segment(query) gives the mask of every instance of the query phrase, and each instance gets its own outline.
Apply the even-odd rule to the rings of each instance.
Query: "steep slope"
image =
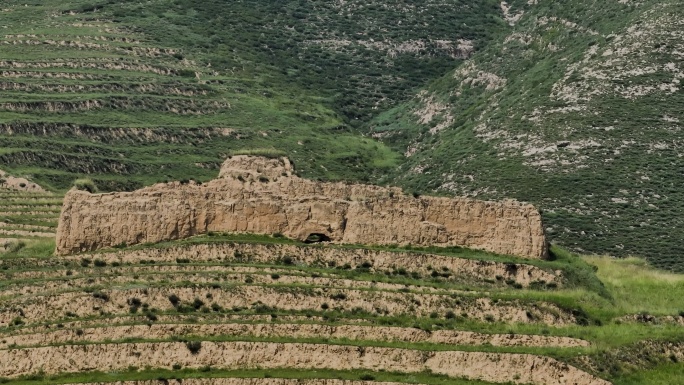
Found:
[[[4,0],[0,13],[3,23],[0,38],[0,165],[17,175],[34,175],[36,181],[50,188],[65,189],[79,176],[90,175],[102,190],[129,189],[167,179],[210,178],[226,155],[242,149],[259,149],[263,152],[285,152],[296,161],[301,174],[315,178],[371,180],[373,174],[391,168],[398,158],[387,147],[350,130],[394,103],[407,97],[413,88],[453,67],[504,25],[496,1],[489,0],[472,5],[466,0],[430,1],[417,5],[405,0],[388,6],[385,2],[270,1],[262,0],[233,2],[170,0],[139,1],[71,0],[26,1]]]
[[[550,238],[577,250],[618,255],[644,255],[661,268],[684,270],[681,239],[684,235],[684,224],[680,215],[684,194],[681,189],[682,124],[684,118],[683,65],[684,11],[678,1],[604,1],[584,0],[566,1],[534,0],[501,5],[514,29],[453,71],[416,95],[412,101],[380,116],[373,124],[374,135],[404,152],[406,160],[395,180],[416,190],[429,189],[451,194],[496,198],[507,196],[535,203],[543,208]]]

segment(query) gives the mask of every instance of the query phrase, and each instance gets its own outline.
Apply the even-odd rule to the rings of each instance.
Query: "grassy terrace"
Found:
[[[326,263],[304,264],[293,254],[289,260],[278,254],[278,246],[296,246],[311,250],[365,251],[361,246],[307,246],[288,239],[248,235],[213,234],[179,241],[58,258],[51,256],[53,244],[50,240],[36,241],[0,257],[0,294],[6,312],[16,313],[9,325],[0,329],[1,351],[78,346],[108,349],[135,344],[143,349],[166,343],[279,343],[285,348],[299,344],[398,349],[403,351],[528,354],[555,358],[619,384],[651,383],[666,384],[681,374],[677,347],[671,356],[663,356],[658,347],[665,344],[683,345],[681,295],[684,291],[684,277],[653,270],[639,259],[617,260],[601,257],[580,257],[554,248],[555,261],[529,261],[464,249],[432,249],[370,248],[394,253],[398,257],[426,252],[451,258],[528,264],[565,277],[559,287],[532,286],[524,289],[496,279],[478,280],[464,272],[444,277],[404,269],[401,265],[385,270],[366,265],[331,266]],[[174,378],[330,378],[434,384],[448,381],[445,376],[426,372],[406,376],[370,368],[349,371],[274,369],[232,371],[220,367],[146,368],[142,365],[135,370],[67,375],[37,374],[6,380],[12,383],[66,383]],[[575,321],[568,324],[499,321],[470,314],[441,310],[417,316],[412,307],[396,312],[349,307],[345,302],[355,301],[355,295],[371,298],[376,295],[404,296],[409,304],[421,296],[444,296],[455,307],[477,298],[491,298],[499,306],[512,301],[530,309],[545,302],[572,311]],[[272,258],[256,263],[241,255],[239,259],[202,257],[191,260],[182,253],[204,246],[235,248],[241,245],[264,245],[273,249]],[[34,323],[30,313],[35,299],[46,295],[65,306]],[[311,300],[303,308],[293,309],[288,302],[269,305],[268,297],[274,294],[293,296],[291,301]],[[242,293],[263,293],[239,306],[222,306],[225,297]],[[545,338],[567,338],[588,341],[589,346],[558,347]],[[177,253],[176,259],[147,259],[145,255],[160,257],[162,252]],[[453,340],[454,334],[473,333],[471,339]],[[538,337],[540,342],[509,342]],[[97,305],[102,311],[91,312],[84,307]],[[478,383],[456,378],[453,383]],[[24,318],[16,310],[26,309]],[[115,261],[127,255],[125,263]]]
[[[3,54],[0,65],[0,165],[17,175],[32,175],[35,181],[56,191],[65,191],[74,179],[89,175],[104,190],[133,189],[162,180],[211,179],[220,162],[231,152],[249,147],[283,151],[298,163],[298,172],[309,177],[337,180],[372,180],[394,167],[401,157],[382,143],[364,136],[360,127],[388,106],[409,98],[415,88],[455,66],[505,26],[500,16],[498,1],[488,0],[474,4],[464,0],[409,2],[352,1],[341,5],[315,0],[305,6],[298,1],[261,1],[237,2],[228,7],[221,1],[154,0],[145,2],[127,1],[71,0],[26,1],[6,0],[0,13],[4,23],[0,44]]]
[[[51,192],[37,192],[16,190],[0,185],[0,250],[7,248],[18,248],[20,242],[25,243],[22,239],[39,239],[54,236],[61,207],[62,200],[60,196]]]

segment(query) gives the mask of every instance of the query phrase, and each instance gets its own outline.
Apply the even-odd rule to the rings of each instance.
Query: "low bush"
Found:
[[[179,303],[180,305],[181,300],[177,295],[173,294],[170,294],[168,298],[171,303],[174,307],[178,307]]]
[[[98,189],[96,185],[92,179],[86,178],[81,178],[83,179],[78,179],[74,181],[73,186],[75,188],[82,191],[86,191],[90,193],[94,193],[98,192]]]
[[[201,349],[201,341],[189,341],[185,343],[187,348],[193,355],[198,354]]]

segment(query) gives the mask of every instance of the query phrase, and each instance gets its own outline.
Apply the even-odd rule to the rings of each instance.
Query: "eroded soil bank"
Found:
[[[428,371],[453,377],[462,377],[500,383],[511,382],[522,384],[557,385],[606,385],[610,383],[578,369],[550,358],[525,354],[518,354],[446,351],[434,352],[392,348],[366,347],[294,343],[231,342],[202,342],[200,349],[193,354],[183,342],[145,343],[46,347],[0,351],[0,375],[12,377],[42,371],[48,374],[93,371],[109,371],[124,370],[130,366],[141,367],[169,367],[171,363],[193,368],[199,368],[208,365],[217,368],[262,368],[327,369],[342,370],[367,369],[409,373]]]
[[[562,287],[563,279],[561,271],[547,271],[532,265],[521,263],[507,263],[461,258],[426,253],[396,252],[355,248],[303,246],[284,244],[232,243],[185,245],[165,248],[148,248],[141,250],[136,250],[97,254],[92,257],[111,263],[138,263],[142,261],[153,260],[158,263],[174,263],[179,259],[186,259],[195,263],[218,261],[244,263],[278,263],[289,257],[290,263],[314,266],[342,266],[347,264],[353,268],[367,264],[371,270],[380,271],[402,268],[428,277],[433,271],[442,272],[450,272],[453,279],[486,279],[493,280],[499,277],[504,280],[512,280],[525,287],[534,282],[552,283]],[[84,256],[64,257],[64,259],[80,261]]]
[[[190,305],[197,299],[204,299],[206,306],[216,304],[223,308],[243,307],[248,308],[260,305],[287,310],[320,310],[326,303],[329,308],[347,311],[359,310],[367,312],[388,315],[398,315],[407,314],[427,316],[433,313],[444,314],[449,312],[469,318],[484,321],[520,322],[525,323],[541,323],[553,326],[570,324],[576,321],[571,312],[560,308],[552,303],[493,299],[485,297],[477,297],[395,292],[376,290],[338,289],[303,287],[281,287],[240,285],[230,287],[161,287],[101,290],[100,294],[106,294],[106,300],[85,292],[71,292],[49,295],[22,297],[4,300],[0,308],[0,326],[8,325],[19,316],[26,323],[41,322],[64,318],[69,316],[81,318],[106,314],[121,314],[128,311],[133,301],[164,311],[172,311],[182,304]],[[176,305],[170,301],[171,296],[179,297]]]
[[[177,337],[197,336],[206,337],[226,336],[237,337],[242,336],[339,339],[383,341],[422,342],[430,343],[456,345],[528,346],[545,347],[578,347],[590,345],[587,341],[566,337],[507,334],[484,334],[466,331],[440,330],[430,332],[414,328],[389,327],[354,325],[281,324],[236,324],[159,324],[104,327],[69,330],[58,330],[36,334],[23,334],[11,336],[0,335],[0,348],[6,348],[10,346],[31,346],[86,342],[119,341],[127,338],[148,339],[166,339]]]

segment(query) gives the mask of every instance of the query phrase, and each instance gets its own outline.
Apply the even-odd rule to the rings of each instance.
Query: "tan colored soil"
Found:
[[[25,178],[16,177],[12,176],[1,170],[0,171],[0,180],[3,181],[0,185],[0,188],[3,188],[20,191],[41,192],[45,191],[42,187],[35,183],[30,181]]]
[[[192,313],[188,314],[166,315],[158,315],[158,324],[196,324],[243,323],[266,323],[273,320],[270,314],[257,314],[253,315],[216,313]],[[65,321],[61,322],[64,330],[71,329],[79,329],[146,324],[150,321],[143,313],[121,315],[113,318],[96,318],[85,320]],[[0,331],[0,338],[9,337],[19,334],[29,334],[50,333],[58,329],[54,324],[45,323],[14,329],[6,329],[4,333]],[[292,315],[279,315],[276,320],[283,323],[312,323],[325,324],[330,321],[322,317],[314,316],[309,317]],[[351,319],[345,318],[343,323],[353,325],[367,325],[368,321],[360,319]]]
[[[348,264],[355,268],[366,262],[371,262],[374,270],[393,270],[397,268],[404,268],[408,271],[417,272],[424,276],[430,276],[429,265],[440,272],[447,268],[454,279],[470,278],[479,280],[486,279],[494,279],[498,276],[505,280],[512,280],[526,287],[537,280],[561,286],[563,281],[561,271],[549,272],[534,266],[520,263],[506,263],[460,258],[431,254],[331,247],[300,246],[281,244],[262,244],[222,243],[178,246],[167,248],[96,254],[97,258],[110,262],[138,263],[142,260],[152,259],[158,262],[175,262],[177,258],[186,258],[193,262],[202,262],[220,260],[230,262],[273,263],[287,256],[291,257],[295,263],[302,263],[308,265],[326,265],[333,262],[337,267]],[[64,257],[67,260],[80,260],[82,256]]]
[[[3,336],[0,342],[0,348],[6,348],[13,345],[22,346],[39,346],[61,344],[68,342],[101,342],[106,340],[119,341],[127,338],[146,339],[168,339],[175,336],[200,336],[204,337],[223,336],[239,337],[244,336],[267,337],[316,338],[384,341],[419,342],[456,345],[528,346],[547,347],[572,347],[589,346],[588,342],[574,338],[531,335],[497,334],[484,334],[466,331],[442,330],[429,332],[414,328],[384,327],[353,325],[280,324],[271,323],[267,324],[157,324],[91,328],[72,330],[60,330],[36,334],[25,334],[13,336]]]
[[[7,230],[0,228],[0,235],[18,236],[23,237],[35,237],[50,238],[54,238],[55,234],[54,232],[51,233],[35,231],[17,230]]]
[[[149,265],[125,266],[114,267],[110,266],[86,269],[71,269],[63,267],[47,269],[43,266],[39,266],[39,270],[23,270],[30,267],[22,264],[20,271],[0,271],[0,278],[7,281],[31,279],[84,278],[96,278],[100,276],[140,275],[157,274],[171,275],[178,274],[185,274],[190,277],[205,273],[217,275],[224,273],[223,275],[234,274],[266,274],[277,273],[283,275],[292,274],[293,270],[282,268],[241,266],[231,265],[193,264],[159,265]],[[336,278],[335,271],[319,273],[323,277]],[[71,271],[72,275],[66,276],[66,271]]]
[[[524,354],[513,354],[449,351],[434,352],[392,348],[366,347],[294,343],[202,342],[200,352],[192,355],[183,342],[160,343],[119,344],[47,347],[0,351],[0,375],[12,377],[43,371],[47,374],[98,370],[106,372],[126,369],[130,366],[143,367],[170,367],[173,363],[192,368],[197,368],[208,365],[217,368],[283,368],[348,370],[361,369],[384,370],[395,372],[412,373],[428,370],[438,374],[500,383],[512,381],[519,384],[562,385],[606,385],[611,384],[578,369],[550,358]]]
[[[395,291],[406,289],[422,293],[463,294],[469,293],[461,290],[449,290],[398,284],[335,278],[288,275],[290,271],[283,269],[264,269],[257,274],[240,274],[231,273],[231,268],[224,268],[224,271],[212,273],[201,272],[193,274],[184,273],[160,273],[143,275],[127,271],[119,273],[126,275],[112,275],[99,277],[81,278],[46,281],[22,282],[7,286],[0,291],[0,298],[4,298],[32,294],[44,294],[72,290],[76,287],[81,288],[97,286],[122,285],[128,283],[181,283],[190,280],[195,284],[230,283],[244,283],[249,277],[254,284],[266,284],[289,285],[295,284],[336,288],[377,289]],[[275,281],[269,274],[277,274],[281,277]],[[61,271],[61,276],[65,276],[65,271]],[[133,279],[133,274],[139,277]]]
[[[361,381],[330,379],[290,379],[268,378],[209,378],[205,379],[191,379],[173,380],[169,380],[171,384],[177,383],[187,385],[404,385],[403,383],[389,382]],[[157,379],[150,381],[122,381],[101,383],[75,384],[76,385],[159,385],[160,383]]]
[[[648,314],[631,314],[619,318],[620,321],[625,322],[629,322],[651,324],[669,324],[680,325],[684,326],[684,316],[656,316]]]
[[[64,318],[68,312],[81,317],[97,315],[101,312],[119,314],[128,310],[128,299],[137,298],[151,307],[163,310],[173,309],[168,297],[174,293],[186,304],[192,303],[195,298],[200,298],[208,304],[216,303],[224,308],[241,307],[250,307],[258,301],[267,306],[288,310],[320,310],[323,303],[328,303],[331,309],[340,309],[346,311],[361,309],[368,312],[379,312],[389,315],[411,314],[424,317],[435,311],[440,315],[452,310],[457,315],[463,314],[472,319],[507,322],[540,323],[551,325],[563,325],[574,322],[574,316],[550,303],[539,302],[524,304],[517,301],[498,301],[487,298],[453,297],[445,295],[404,293],[342,289],[279,288],[258,286],[238,286],[231,288],[162,288],[106,290],[111,299],[105,302],[89,294],[76,292],[34,297],[4,300],[0,314],[0,326],[6,325],[23,312],[25,321],[32,323]],[[344,295],[345,299],[332,299],[336,295]],[[207,300],[207,294],[211,296],[212,300]]]
[[[55,229],[51,227],[37,225],[17,224],[8,223],[4,222],[0,222],[0,228],[10,227],[12,228],[26,230],[31,231],[54,232]]]

